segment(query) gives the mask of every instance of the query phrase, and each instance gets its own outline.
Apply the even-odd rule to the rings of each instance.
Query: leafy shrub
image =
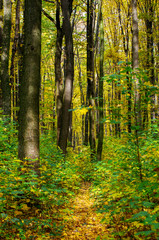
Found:
[[[139,138],[140,139],[139,144],[141,163],[142,180],[140,177],[140,171],[137,156],[137,144],[133,134],[131,136],[120,139],[111,137],[106,140],[104,147],[104,160],[95,164],[94,169],[94,182],[92,190],[96,198],[99,211],[105,213],[105,219],[103,219],[110,227],[111,234],[114,235],[115,239],[157,239],[157,233],[159,229],[158,219],[159,221],[158,208],[159,199],[158,184],[158,151],[159,143],[157,139],[158,137],[158,132],[157,127],[153,126],[147,133],[142,133]]]
[[[65,159],[61,152],[57,149],[56,145],[52,141],[51,135],[46,135],[41,137],[41,165],[40,169],[41,173],[40,177],[32,170],[27,167],[27,165],[17,158],[17,139],[16,137],[17,133],[15,128],[11,125],[5,124],[4,121],[0,121],[0,128],[1,140],[3,143],[2,150],[0,154],[0,219],[0,237],[3,239],[33,239],[38,236],[42,239],[50,239],[51,236],[57,236],[61,233],[63,226],[62,218],[60,212],[68,202],[69,198],[74,196],[74,194],[80,183],[80,180],[77,174],[77,167],[73,159]]]

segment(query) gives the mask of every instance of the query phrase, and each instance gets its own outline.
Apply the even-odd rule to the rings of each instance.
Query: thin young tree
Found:
[[[26,159],[30,160],[28,162],[39,175],[39,103],[40,81],[40,75],[41,53],[41,0],[25,0],[24,19],[24,45],[23,68],[23,76],[21,80],[20,91],[20,101],[19,124],[19,158],[23,160]]]

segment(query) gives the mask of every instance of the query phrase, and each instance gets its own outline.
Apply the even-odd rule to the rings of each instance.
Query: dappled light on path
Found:
[[[77,239],[82,240],[86,239],[90,240],[101,239],[106,239],[108,236],[108,231],[106,228],[106,224],[102,224],[101,221],[103,217],[102,214],[97,213],[93,205],[94,205],[94,199],[90,197],[90,184],[88,183],[83,183],[83,184],[77,195],[73,201],[71,202],[70,207],[65,213],[64,216],[64,220],[66,220],[65,227],[63,231],[62,237],[59,239],[63,239],[71,240],[69,239],[79,240]]]

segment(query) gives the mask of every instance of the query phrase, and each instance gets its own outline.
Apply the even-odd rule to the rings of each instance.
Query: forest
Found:
[[[7,240],[63,240],[159,240],[159,100],[159,0],[154,0],[0,0],[0,240]]]

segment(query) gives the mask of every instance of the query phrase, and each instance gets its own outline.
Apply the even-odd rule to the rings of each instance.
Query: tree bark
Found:
[[[87,95],[89,103],[90,108],[89,111],[89,140],[91,151],[91,158],[92,156],[92,159],[96,152],[95,133],[95,115],[94,111],[95,103],[94,97],[95,99],[95,89],[94,70],[94,0],[87,0]]]
[[[38,175],[39,173],[39,115],[40,81],[41,47],[41,0],[25,0],[24,23],[24,46],[23,69],[23,76],[21,81],[20,92],[20,101],[19,124],[19,158],[23,160],[28,159],[29,163]]]
[[[59,143],[59,137],[61,128],[62,118],[62,114],[63,96],[63,83],[61,65],[62,46],[63,34],[63,27],[60,26],[60,6],[59,1],[56,1],[56,27],[57,31],[56,42],[55,63],[55,73],[56,91],[56,102],[57,120],[57,146]]]
[[[103,67],[104,63],[104,27],[103,23],[102,8],[102,0],[101,0],[100,5],[100,10],[99,8],[100,14],[100,70],[99,87],[98,101],[99,111],[99,126],[98,139],[97,156],[98,161],[101,161],[102,159],[103,142],[104,132],[103,115],[104,117],[103,108],[103,83],[104,71]]]
[[[141,128],[141,103],[139,79],[138,78],[136,75],[137,74],[137,70],[139,67],[139,47],[138,30],[138,24],[137,7],[137,0],[132,0],[132,26],[133,30],[132,43],[132,58],[133,68],[135,75],[134,79],[135,81],[135,85],[134,83],[135,89],[135,112],[136,124],[138,129]]]
[[[10,68],[10,80],[12,91],[13,107],[17,107],[18,105],[18,77],[16,73],[16,68],[18,68],[18,59],[20,59],[19,53],[18,50],[20,38],[20,0],[17,0],[16,7],[15,25],[14,41],[12,47],[11,65]],[[10,110],[13,112],[13,119],[17,120],[17,111],[13,109]],[[17,53],[17,57],[16,55]]]
[[[79,81],[80,93],[80,98],[81,106],[85,107],[83,106],[85,105],[84,96],[82,84],[82,76],[81,63],[79,54],[78,47],[77,48],[77,57],[78,63],[79,75],[79,79],[78,77]],[[84,127],[85,119],[84,115],[82,115],[82,144],[84,144]]]
[[[2,109],[3,106],[2,101],[2,96],[1,81],[2,81],[1,78],[1,60],[2,48],[2,44],[3,38],[2,40],[3,34],[3,0],[0,0],[0,108]]]
[[[60,134],[58,146],[59,146],[65,155],[66,152],[68,135],[69,131],[70,115],[69,109],[71,109],[72,98],[73,90],[74,70],[74,60],[73,45],[72,28],[70,18],[72,10],[72,0],[61,0],[61,5],[63,17],[63,28],[65,37],[66,51],[65,49],[66,55],[66,65],[65,78],[65,82],[63,98],[62,117]]]
[[[3,8],[4,12],[3,17],[3,40],[2,45],[1,64],[1,84],[2,94],[3,110],[3,114],[6,115],[10,116],[11,114],[11,91],[9,73],[9,59],[10,45],[10,41],[11,23],[11,19],[12,5],[11,0],[7,0],[3,1]]]
[[[136,127],[135,132],[136,138],[137,156],[139,172],[140,180],[142,181],[143,178],[142,173],[142,165],[140,156],[139,141],[139,133],[141,130],[141,108],[140,89],[139,80],[137,76],[136,77],[137,70],[139,67],[139,48],[138,29],[138,25],[137,6],[137,0],[132,0],[132,25],[133,29],[132,44],[132,55],[133,59],[132,59],[134,74],[135,72],[135,78],[134,76],[135,84],[134,83],[135,91],[135,119]]]

